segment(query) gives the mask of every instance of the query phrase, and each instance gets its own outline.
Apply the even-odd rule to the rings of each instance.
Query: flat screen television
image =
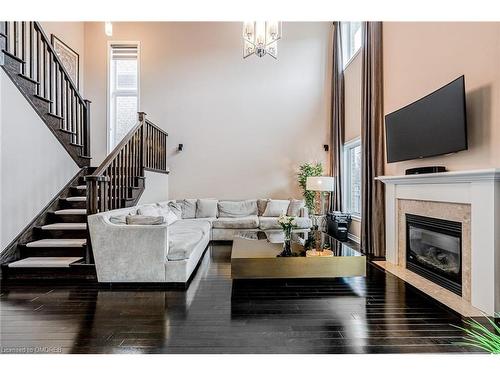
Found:
[[[468,149],[464,75],[420,99],[400,109],[385,116],[387,156],[388,163],[427,157],[451,153]]]

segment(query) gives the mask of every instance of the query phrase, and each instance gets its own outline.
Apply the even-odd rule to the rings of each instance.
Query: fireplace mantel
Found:
[[[459,203],[470,205],[471,220],[471,305],[489,314],[500,311],[500,169],[493,168],[467,171],[457,171],[427,174],[396,176],[382,176],[375,178],[386,185],[386,261],[394,265],[398,265],[398,200],[416,200],[430,202]]]
[[[479,170],[459,171],[454,171],[438,173],[408,175],[386,176],[379,176],[374,179],[381,181],[386,184],[397,184],[401,185],[416,184],[431,184],[454,183],[465,183],[477,181],[500,181],[500,169],[477,169]]]

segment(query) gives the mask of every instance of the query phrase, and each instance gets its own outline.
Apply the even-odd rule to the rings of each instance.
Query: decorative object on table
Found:
[[[61,61],[64,67],[68,73],[71,79],[78,89],[79,87],[79,54],[53,34],[51,34],[51,43],[54,48],[55,52]]]
[[[307,247],[306,254],[307,257],[329,257],[333,256],[333,251],[330,249],[331,245],[326,234],[318,231],[314,231],[310,237]]]
[[[314,211],[314,215],[312,215],[313,223],[317,229],[324,231],[326,230],[326,223],[325,219],[327,210],[326,205],[326,198],[330,192],[334,190],[335,181],[334,177],[326,176],[312,176],[306,178],[306,189],[314,193],[318,193],[320,196],[320,201],[319,206]]]
[[[283,251],[277,257],[283,257],[292,256],[291,246],[292,230],[297,227],[296,220],[294,217],[283,215],[281,215],[278,220],[279,225],[282,227],[284,236],[283,245]]]
[[[340,211],[333,211],[328,213],[327,212],[326,220],[327,226],[327,230],[328,234],[334,237],[340,241],[348,241],[348,232],[350,224],[352,220],[351,215],[347,213],[343,213]]]
[[[464,322],[469,326],[465,328],[454,325],[451,325],[465,332],[469,336],[463,339],[466,340],[455,344],[476,347],[482,349],[492,354],[500,354],[500,325],[488,317],[486,317],[492,328],[492,330],[472,318]],[[496,315],[500,318],[500,313]]]
[[[298,182],[303,191],[304,201],[305,199],[305,204],[311,214],[315,214],[315,207],[316,193],[307,189],[307,177],[321,176],[323,173],[323,167],[321,163],[314,163],[316,164],[308,163],[303,163],[299,168],[298,178]]]

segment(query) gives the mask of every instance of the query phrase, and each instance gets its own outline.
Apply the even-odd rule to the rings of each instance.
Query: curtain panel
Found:
[[[383,110],[383,77],[382,36],[382,22],[363,22],[362,67],[362,113],[361,136],[362,158],[361,176],[362,192],[361,239],[361,248],[365,254],[375,257],[385,257],[385,197],[383,184],[373,178],[384,174],[384,145]]]
[[[342,150],[344,139],[345,114],[344,99],[344,81],[342,47],[341,29],[340,22],[333,22],[333,29],[332,67],[331,106],[331,116],[330,131],[332,148],[330,154],[330,175],[335,178],[334,192],[331,197],[331,207],[335,210],[342,210]]]

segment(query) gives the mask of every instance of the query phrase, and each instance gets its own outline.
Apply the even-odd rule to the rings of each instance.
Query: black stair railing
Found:
[[[138,180],[144,178],[144,170],[148,170],[161,173],[168,173],[166,150],[167,133],[147,119],[145,112],[139,112],[137,123],[91,175],[85,177],[87,184],[87,214],[93,214],[105,211],[122,208],[135,204],[131,189],[136,188],[143,189]],[[139,194],[134,200],[139,200]]]
[[[61,130],[71,134],[71,144],[83,147],[82,156],[90,157],[90,102],[82,97],[75,83],[52,46],[49,39],[38,22],[24,21],[14,21],[10,22],[1,22],[0,29],[0,35],[6,38],[6,47],[4,51],[22,62],[20,74],[37,84],[36,95],[37,97],[50,103],[50,114],[61,119]]]

